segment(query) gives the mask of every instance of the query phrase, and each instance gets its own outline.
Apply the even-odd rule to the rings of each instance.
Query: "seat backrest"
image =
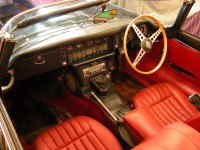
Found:
[[[139,107],[144,107],[150,110],[152,113],[160,123],[164,126],[171,123],[179,121],[179,122],[183,122],[187,120],[199,112],[189,101],[186,95],[178,88],[176,86],[172,84],[167,82],[162,82],[164,83],[159,83],[149,87],[143,90],[136,94],[133,98],[133,102],[136,108]]]

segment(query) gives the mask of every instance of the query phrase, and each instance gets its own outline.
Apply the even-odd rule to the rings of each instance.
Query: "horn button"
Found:
[[[142,45],[142,49],[146,52],[150,52],[152,48],[153,44],[151,40],[149,38],[145,38],[142,42],[141,47]]]

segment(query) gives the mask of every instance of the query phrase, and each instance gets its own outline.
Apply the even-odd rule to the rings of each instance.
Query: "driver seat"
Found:
[[[200,114],[198,109],[193,105],[189,102],[188,98],[179,88],[172,84],[167,82],[162,82],[164,83],[159,83],[149,87],[137,93],[133,98],[133,103],[136,108],[141,108],[145,109],[149,112],[148,116],[151,115],[156,121],[159,124],[163,127],[174,122],[183,122],[189,125],[194,128],[198,131],[200,131],[199,120],[200,122]],[[144,138],[148,137],[148,135],[147,134]],[[146,126],[143,124],[141,124],[141,126]],[[149,125],[151,125],[151,122],[149,122]],[[144,115],[143,117],[140,118],[144,118]]]

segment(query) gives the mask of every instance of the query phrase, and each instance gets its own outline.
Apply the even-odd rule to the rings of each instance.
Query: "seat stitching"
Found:
[[[69,122],[68,120],[69,124],[75,133],[78,138],[79,135],[78,134],[70,122],[70,119]]]
[[[81,128],[83,132],[85,132],[82,126],[79,121],[77,121]],[[84,143],[80,138],[80,141],[85,148],[86,149],[87,149],[84,144]],[[90,143],[91,143],[87,136],[87,135],[86,133],[86,137]],[[83,119],[83,123],[85,120],[86,119]],[[95,147],[91,144],[94,148],[95,150]],[[91,128],[90,129],[91,131]]]
[[[173,106],[177,111],[178,109],[178,113],[179,111],[182,115],[182,116],[186,117],[186,120],[188,118],[185,113],[184,114],[181,110],[180,112],[177,106],[173,104],[172,100],[169,99],[169,103],[171,103],[171,106]],[[182,121],[184,121],[184,119],[180,118],[173,109],[172,110],[177,117]],[[182,106],[181,108],[183,108],[185,110]],[[166,104],[168,105],[167,102]],[[176,100],[175,99],[175,101],[176,101]],[[169,105],[169,106],[170,106],[170,105]]]
[[[184,109],[188,114],[189,115],[193,116],[193,114],[188,111],[175,97],[176,102],[183,108],[184,108]],[[177,107],[176,105],[175,107]]]
[[[167,124],[166,123],[166,121],[159,115],[157,114],[160,114],[156,111],[157,109],[160,113],[160,110],[158,109],[153,108],[155,107],[150,107],[153,109],[151,109],[155,117],[158,118],[159,122],[163,125]],[[162,113],[162,112],[161,111],[161,113]]]
[[[166,92],[167,89],[165,88],[164,88],[161,86],[162,87],[166,94],[168,98],[168,94],[167,93],[169,92],[170,95],[169,96],[173,95],[170,89],[169,89],[170,88],[166,86],[166,83],[163,84],[168,88],[168,92],[167,90]]]
[[[146,98],[148,97],[143,93],[142,92],[143,97],[147,100],[147,102],[151,104],[148,100],[150,98]],[[145,103],[144,101],[143,103],[143,99],[140,99],[140,102],[142,102],[144,106],[148,107]]]
[[[154,104],[154,100],[152,96],[152,93],[150,93],[150,90],[154,90],[151,88],[150,90],[147,91],[148,95],[149,95],[149,97],[148,100],[151,100],[149,101],[151,107],[152,103]],[[154,94],[155,95],[155,94]],[[151,101],[151,102],[150,101]]]
[[[56,127],[55,126],[55,130],[58,134],[63,143],[65,144],[65,142],[61,135],[59,133]]]
[[[62,126],[68,136],[71,141],[72,141],[72,136],[71,138],[63,124],[61,123],[60,125]]]
[[[167,103],[166,104],[167,99],[162,101],[164,102],[159,104],[161,105],[160,106],[164,109],[163,110],[167,111],[165,112],[171,117],[167,117],[167,115],[163,114],[165,115],[167,119],[170,123],[173,122],[177,121],[175,117],[169,112],[171,112],[177,116],[178,117],[178,115],[176,115],[176,113],[171,109]],[[166,106],[168,109],[165,109]],[[170,108],[171,111],[169,111]]]
[[[87,149],[83,143],[80,137],[78,140],[77,138],[77,141],[81,141],[80,142],[84,148],[86,150]],[[73,145],[76,147],[75,141],[74,143],[73,141]],[[76,149],[78,149],[77,147]]]
[[[59,147],[53,137],[47,129],[47,132],[51,138],[53,142],[54,142],[57,147]],[[53,127],[53,129],[54,129],[54,128]]]
[[[82,126],[79,121],[77,121],[83,132],[85,132]]]
[[[166,97],[172,96],[173,95],[170,89],[168,88],[170,87],[164,88],[164,87],[160,85],[161,89],[162,88],[166,95]],[[168,91],[169,93],[171,95],[168,95]],[[165,82],[164,85],[166,85]],[[166,90],[167,90],[167,91],[166,92]]]
[[[160,87],[163,87],[159,85],[158,84],[159,88],[156,86],[155,85],[154,90],[156,90],[163,100],[164,99],[165,99],[162,93],[166,94],[165,91],[161,92],[162,88],[161,90]]]
[[[94,148],[95,150],[96,148],[92,143],[88,136],[88,133],[86,136],[88,140]],[[92,131],[92,133],[93,133],[93,132]],[[95,137],[96,137],[96,136],[95,135]],[[100,143],[101,143],[101,142],[100,141]]]
[[[175,97],[173,93],[172,94],[175,100],[184,108],[186,107],[183,107],[183,105],[179,102],[181,101],[178,101]],[[188,114],[192,115],[192,113],[191,113],[186,109],[185,109],[188,113]],[[165,85],[169,86],[167,84]],[[168,88],[169,88],[170,87],[168,87]]]
[[[161,96],[161,99],[164,99],[162,94],[161,94],[160,89],[157,88],[157,87],[153,87],[155,88],[152,88],[152,92],[153,90],[152,94],[153,92],[156,97],[156,101],[155,99],[153,104],[158,103],[160,103],[161,100],[159,98],[156,94],[157,92],[159,96]]]
[[[162,101],[160,101],[154,104],[149,107],[150,108],[160,103]],[[171,97],[173,96],[168,96],[170,97],[165,97],[167,98],[163,99],[163,101],[170,98]]]
[[[85,135],[91,132],[92,131],[89,131],[85,133],[79,137],[73,140],[69,143],[65,143],[67,144],[59,149],[61,149],[68,146],[68,145],[72,144],[76,141],[78,140]]]
[[[176,101],[185,111],[187,113],[187,116],[186,115],[185,113],[183,114],[183,112],[181,112],[182,114],[185,115],[186,118],[189,118],[189,116],[193,116],[189,111],[187,111],[187,109],[176,98],[174,98]],[[174,105],[178,109],[176,105]],[[188,117],[187,117],[188,116]]]
[[[98,140],[104,148],[105,150],[106,148],[105,147],[99,139],[97,135],[95,133],[92,129],[89,123],[88,122],[89,121],[85,119],[85,120],[88,124],[90,128],[91,130],[92,131],[93,131],[93,133]]]
[[[49,147],[50,150],[51,148],[41,136],[38,138],[42,138],[41,139],[47,147]]]
[[[88,138],[87,135],[89,134],[87,134],[85,135],[87,139],[94,149],[95,149],[95,148]],[[83,141],[82,140],[81,138],[80,140],[83,146],[87,149],[85,146]],[[92,131],[92,133],[93,133],[93,132]]]

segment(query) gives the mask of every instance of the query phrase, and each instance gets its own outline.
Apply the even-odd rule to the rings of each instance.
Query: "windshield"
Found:
[[[162,20],[165,20],[164,24],[172,24],[177,15],[183,0],[179,0],[175,1],[171,0],[132,0],[133,1],[127,0],[111,0],[110,3],[112,3],[131,11],[134,12],[139,15],[146,14],[152,15],[157,17]],[[29,9],[46,4],[49,4],[53,2],[59,2],[62,0],[1,0],[0,3],[0,15],[1,25],[4,25],[7,20],[12,16]],[[84,0],[65,0],[64,1],[69,3],[64,5],[73,5],[73,4],[82,2]],[[47,12],[44,8],[41,12],[45,13]],[[59,6],[63,8],[63,5]],[[50,8],[53,9],[55,8]]]
[[[174,1],[172,0],[132,0],[134,1],[126,0],[111,0],[110,3],[112,3],[131,11],[139,15],[144,15],[146,14],[151,15],[158,18],[165,25],[169,25],[173,24],[174,20],[175,20],[180,9],[181,3],[182,5],[183,0]],[[60,0],[1,0],[0,3],[0,25],[2,26],[7,22],[9,18],[26,10],[43,5],[53,3],[51,2],[56,2],[58,3],[62,1]],[[39,14],[46,13],[53,10],[65,7],[71,5],[83,2],[85,0],[63,0],[68,3],[66,3],[57,7],[46,8],[42,8],[41,7],[39,11],[34,12],[34,14],[30,13],[23,17],[24,19],[29,17],[33,15]]]
[[[92,1],[93,0],[63,0],[65,1],[57,0],[1,0],[0,5],[0,25],[4,27],[5,32],[9,32],[10,33],[17,23],[23,20],[39,15],[47,14],[51,12],[69,7],[80,3]],[[24,28],[15,30],[14,34],[14,38],[20,38],[34,33],[39,33],[44,30],[48,32],[57,31],[59,30],[61,32],[68,30],[70,28],[76,28],[80,27],[82,23],[92,23],[92,19],[88,18],[94,13],[95,14],[101,12],[101,8],[96,6],[87,8],[68,13],[65,15],[57,16],[33,25],[30,25]],[[146,14],[151,15],[157,18],[166,26],[172,25],[176,18],[182,4],[182,0],[175,2],[171,0],[147,0],[149,1],[141,0],[128,1],[122,0],[112,0],[109,2],[117,6],[122,7],[134,13],[135,17],[143,14],[144,15]],[[8,21],[12,16],[16,16],[12,20]],[[117,15],[124,19],[125,17]],[[36,8],[34,9],[30,10],[32,8]],[[6,27],[4,26],[6,23]],[[51,31],[47,30],[51,29]],[[109,7],[106,8],[109,9]]]
[[[138,15],[150,15],[158,19],[163,25],[167,26],[171,26],[174,22],[177,17],[178,14],[183,2],[183,0],[111,0],[111,3],[115,4],[137,14]]]

